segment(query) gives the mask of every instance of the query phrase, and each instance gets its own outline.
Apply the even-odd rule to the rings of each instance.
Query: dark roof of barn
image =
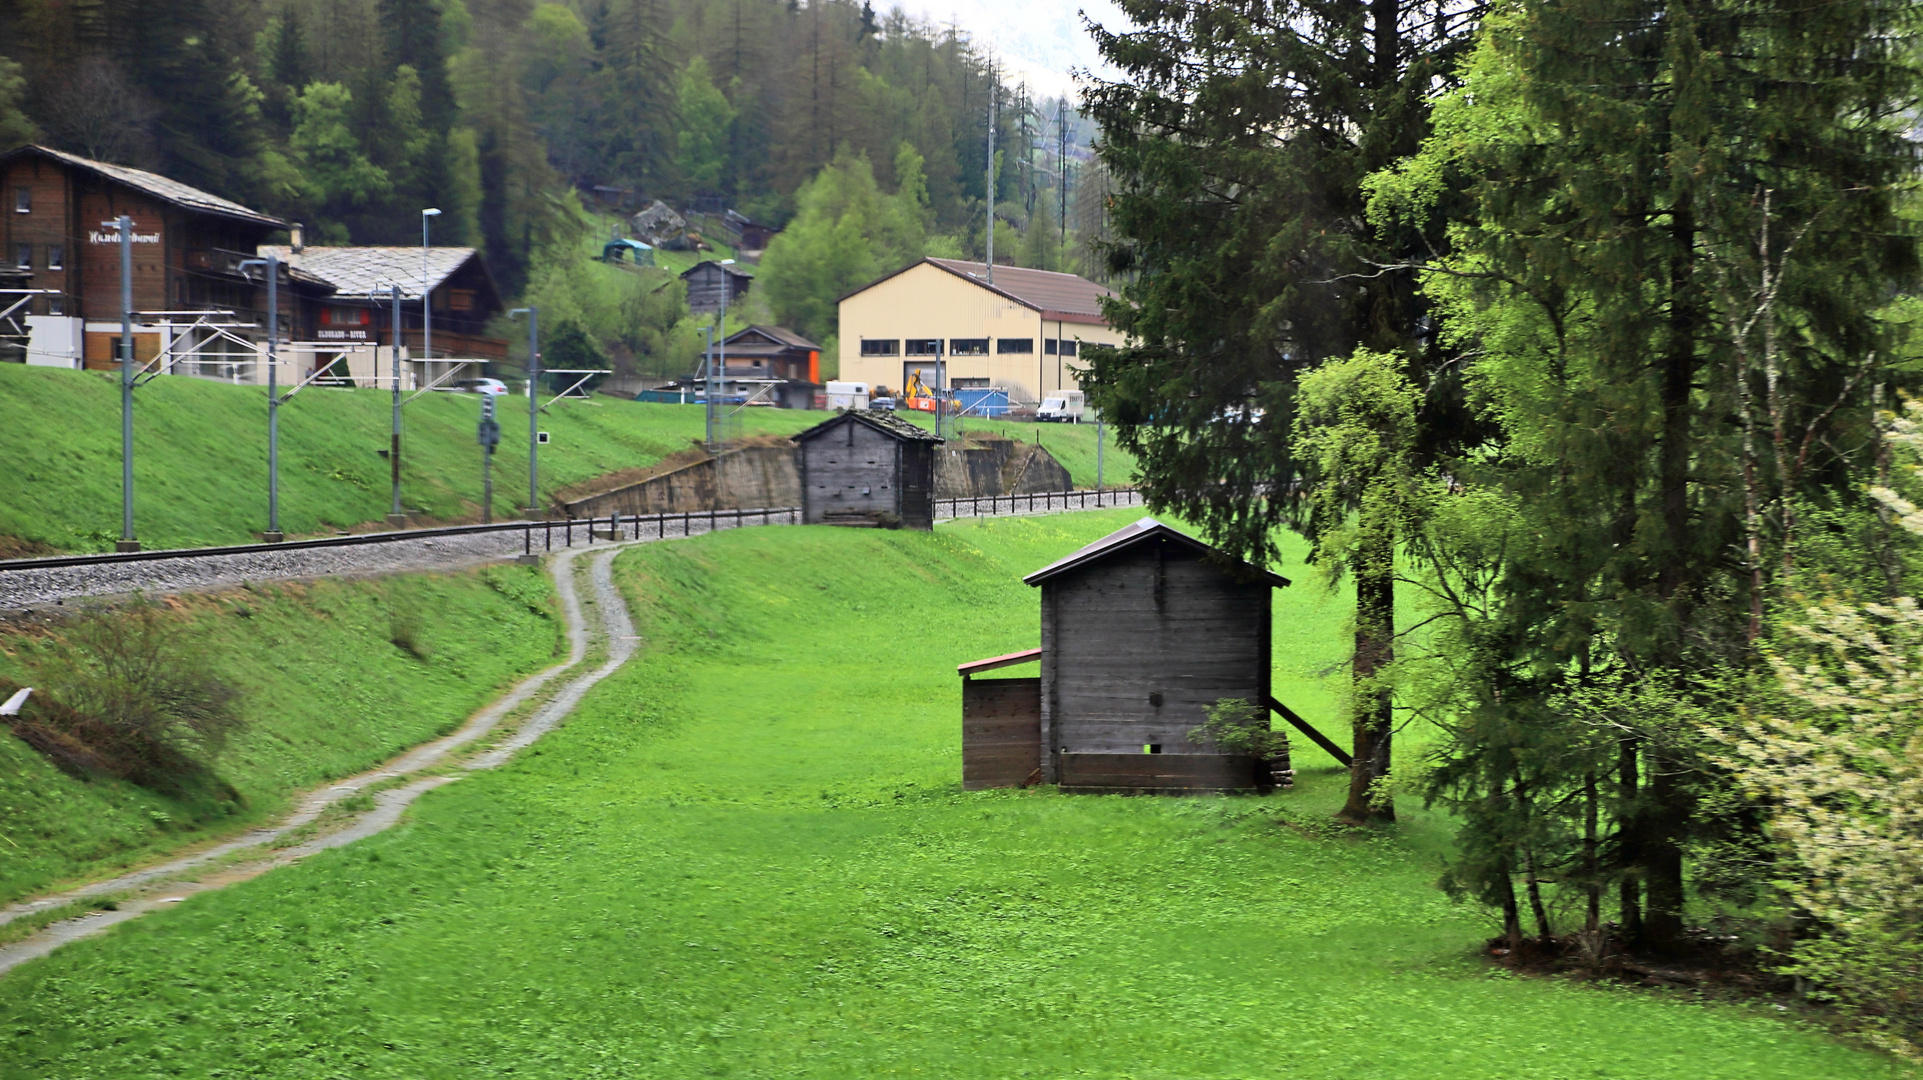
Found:
[[[928,257],[840,297],[844,300],[924,263],[928,264],[1039,312],[1045,320],[1107,325],[1101,308],[1102,299],[1116,295],[1112,290],[1074,274],[996,265],[992,284],[987,279],[986,263]]]
[[[845,411],[832,418],[790,437],[792,441],[800,442],[821,436],[847,422],[858,422],[899,440],[941,443],[946,441],[926,429],[890,414],[865,411]]]
[[[276,229],[288,227],[284,221],[180,182],[140,169],[96,160],[38,145],[27,145],[0,156],[0,161],[29,154],[39,154],[133,188],[185,209],[218,215]]]
[[[1035,587],[1050,578],[1102,559],[1138,544],[1157,539],[1165,540],[1206,555],[1227,556],[1218,549],[1158,521],[1151,517],[1144,517],[1025,577],[1024,582]],[[1230,559],[1244,571],[1276,587],[1285,587],[1291,584],[1289,580],[1252,563]]]
[[[723,344],[733,349],[756,348],[770,351],[791,348],[817,352],[822,347],[786,327],[756,324],[743,329],[725,339]],[[756,341],[756,337],[764,338],[766,341]]]
[[[682,272],[679,276],[684,279],[688,278],[700,272],[705,268],[712,268],[743,279],[752,280],[753,276],[736,266],[724,266],[717,260],[704,260]]]

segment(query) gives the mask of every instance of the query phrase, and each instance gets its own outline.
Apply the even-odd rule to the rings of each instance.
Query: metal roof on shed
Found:
[[[1025,577],[1024,582],[1035,587],[1045,580],[1151,539],[1165,539],[1201,553],[1227,557],[1219,549],[1149,517],[1144,517]],[[1244,560],[1229,560],[1251,574],[1267,581],[1271,586],[1285,587],[1291,584],[1290,580]]]

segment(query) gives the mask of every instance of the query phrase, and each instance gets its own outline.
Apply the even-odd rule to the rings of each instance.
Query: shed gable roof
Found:
[[[823,436],[847,423],[860,423],[899,441],[918,441],[940,444],[945,440],[914,424],[891,415],[864,411],[847,411],[791,437],[791,441],[800,443]]]
[[[754,276],[733,266],[725,266],[716,260],[705,260],[694,265],[679,275],[682,279],[687,279],[705,271],[721,271],[740,279],[752,280]]]
[[[790,329],[784,327],[756,324],[743,329],[725,339],[723,344],[730,346],[753,346],[760,345],[808,350],[818,350],[822,347]]]
[[[1166,540],[1205,555],[1224,555],[1220,550],[1150,517],[1144,517],[1116,531],[1025,577],[1024,582],[1032,586],[1071,570],[1099,561],[1136,545],[1158,539]],[[1285,587],[1291,584],[1290,580],[1244,560],[1231,560],[1245,571],[1263,580],[1272,587]]]
[[[219,215],[270,228],[287,228],[287,222],[191,186],[141,169],[99,161],[38,145],[27,145],[0,156],[0,163],[18,156],[40,155],[135,189],[188,210]]]

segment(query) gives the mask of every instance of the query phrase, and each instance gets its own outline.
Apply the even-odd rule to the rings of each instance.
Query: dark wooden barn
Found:
[[[739,301],[752,284],[753,277],[732,266],[724,266],[719,261],[709,260],[697,264],[680,275],[686,286],[690,311],[699,314],[716,314],[722,310],[724,294],[729,305]]]
[[[916,425],[886,414],[844,412],[792,437],[797,446],[797,461],[803,495],[803,523],[932,529],[934,494],[934,448],[945,441]]]
[[[963,665],[965,789],[1055,782],[1065,790],[1130,792],[1228,790],[1268,786],[1268,766],[1252,758],[1225,754],[1189,734],[1206,721],[1205,709],[1224,699],[1241,699],[1262,710],[1273,709],[1342,759],[1346,756],[1271,696],[1271,590],[1289,581],[1252,564],[1229,559],[1208,545],[1151,518],[1144,518],[1024,578],[1041,590],[1041,648]],[[979,679],[989,670],[1040,660],[1039,679]]]

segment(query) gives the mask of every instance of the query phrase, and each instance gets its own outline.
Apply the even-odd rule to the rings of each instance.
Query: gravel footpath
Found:
[[[376,768],[310,793],[287,818],[197,853],[60,893],[0,908],[0,925],[49,907],[119,894],[115,907],[56,922],[16,942],[0,947],[0,974],[76,940],[97,935],[118,924],[181,901],[190,896],[245,881],[318,852],[352,843],[394,826],[415,798],[456,778],[430,773],[374,794],[374,805],[337,830],[252,860],[224,866],[209,865],[225,857],[267,845],[318,819],[326,808],[371,786],[442,766],[453,752],[491,732],[502,718],[532,698],[553,679],[580,666],[595,638],[606,643],[608,659],[592,671],[577,674],[530,714],[501,742],[462,764],[468,770],[496,768],[565,719],[593,686],[620,667],[637,649],[625,602],[612,580],[611,565],[617,552],[635,540],[591,550],[559,552],[549,565],[568,626],[570,654],[566,661],[528,677],[453,733],[413,749]],[[599,633],[592,633],[576,591],[573,562],[584,555],[593,558],[588,577],[600,618]]]
[[[254,581],[378,575],[392,572],[452,569],[515,558],[528,546],[538,555],[550,541],[558,551],[567,534],[558,522],[546,529],[535,527],[530,542],[522,530],[384,541],[313,548],[260,548],[237,553],[205,555],[185,551],[178,557],[61,567],[22,567],[0,570],[0,615],[57,607],[69,601],[143,593],[167,593],[231,587]],[[1142,505],[1133,491],[1040,494],[937,502],[936,519],[1042,514],[1102,507]],[[728,516],[687,515],[680,518],[623,522],[623,538],[641,541],[684,538],[737,527],[795,523],[800,515],[793,510],[773,510],[765,523],[760,512],[750,510],[739,524]],[[575,522],[572,531],[576,551],[589,544],[587,522]]]

